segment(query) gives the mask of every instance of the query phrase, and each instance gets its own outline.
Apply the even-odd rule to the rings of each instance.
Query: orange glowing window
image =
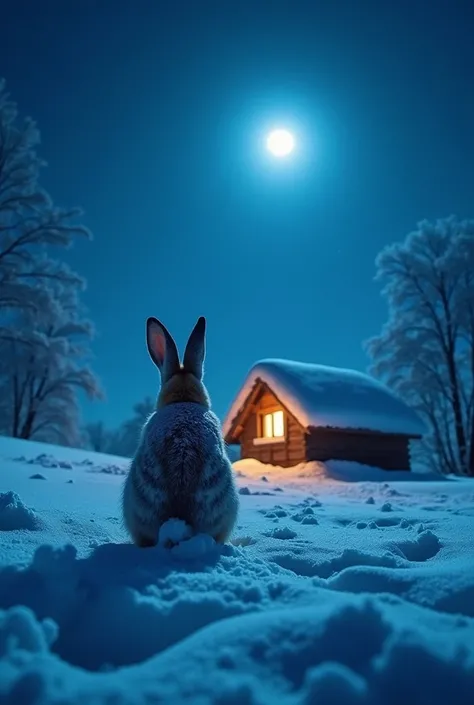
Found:
[[[278,438],[284,436],[284,415],[282,409],[271,413],[265,414],[262,417],[262,438]]]

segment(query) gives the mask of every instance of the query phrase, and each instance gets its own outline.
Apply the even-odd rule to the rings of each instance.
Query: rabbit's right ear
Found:
[[[188,372],[192,373],[197,379],[201,380],[203,376],[203,366],[205,355],[205,342],[206,320],[202,315],[198,320],[190,336],[186,346],[183,361],[183,368]]]
[[[169,380],[180,368],[179,358],[175,341],[164,325],[154,317],[147,318],[146,332],[148,352],[153,362],[159,368],[163,383]]]

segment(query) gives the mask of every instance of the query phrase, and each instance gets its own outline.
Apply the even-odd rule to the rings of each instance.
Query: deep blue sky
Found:
[[[86,302],[97,327],[95,367],[106,389],[108,402],[87,409],[88,419],[104,418],[111,426],[126,418],[135,402],[158,389],[158,376],[144,349],[144,320],[155,314],[168,326],[182,348],[198,315],[208,316],[207,382],[217,413],[222,416],[251,364],[261,357],[275,356],[364,369],[367,364],[361,341],[380,330],[386,311],[373,280],[375,255],[386,244],[403,237],[422,217],[474,216],[474,6],[472,2],[359,2],[190,0],[175,3],[152,0],[15,0],[2,10],[0,70],[22,112],[36,118],[42,133],[42,155],[49,163],[42,180],[59,205],[82,205],[96,241],[76,247],[70,261],[88,280]],[[262,134],[274,124],[294,128],[300,141],[300,153],[284,165],[268,158],[261,149]]]

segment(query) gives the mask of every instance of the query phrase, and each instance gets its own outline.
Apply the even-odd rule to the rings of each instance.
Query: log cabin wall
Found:
[[[322,429],[312,429],[306,439],[306,453],[309,460],[344,460],[351,461],[388,470],[410,470],[409,440],[404,436],[354,432],[342,430]]]
[[[282,405],[277,398],[263,382],[246,411],[251,411],[242,423],[242,431],[238,438],[241,448],[241,458],[254,458],[264,463],[287,467],[311,460],[323,461],[330,460],[347,460],[388,470],[410,470],[410,454],[408,437],[400,435],[319,428],[306,431]],[[284,409],[285,441],[254,444],[254,439],[261,437],[261,415],[279,409]]]
[[[251,414],[243,426],[243,430],[240,437],[242,458],[254,458],[262,462],[285,467],[296,465],[306,460],[306,435],[304,430],[290,414],[284,408],[285,437],[284,441],[267,443],[255,445],[253,440],[261,435],[260,420],[261,415],[283,408],[277,399],[267,387],[263,387],[261,394],[258,396]]]

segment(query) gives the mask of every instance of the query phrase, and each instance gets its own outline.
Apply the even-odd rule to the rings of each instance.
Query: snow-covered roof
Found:
[[[418,415],[384,385],[368,375],[354,370],[276,359],[267,359],[256,363],[248,375],[224,420],[223,427],[224,437],[229,433],[235,420],[255,385],[259,380],[266,383],[279,400],[303,427],[326,427],[342,429],[353,429],[416,436],[423,434],[427,431]]]

